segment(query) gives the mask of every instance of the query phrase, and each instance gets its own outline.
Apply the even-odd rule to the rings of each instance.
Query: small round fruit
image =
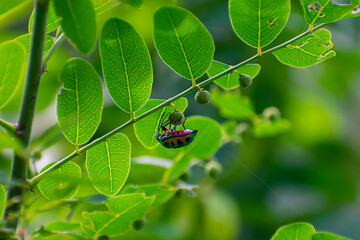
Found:
[[[140,219],[142,220],[137,220],[132,223],[132,225],[134,230],[138,230],[138,231],[144,228],[146,224],[146,220],[144,219]]]
[[[206,171],[207,172],[209,177],[213,179],[219,179],[220,175],[221,177],[222,170],[222,166],[216,161],[211,161],[207,163],[205,167]]]
[[[211,96],[210,92],[209,92],[205,90],[201,89],[196,93],[195,98],[196,103],[203,105],[209,103],[211,98]]]
[[[37,160],[41,159],[42,155],[40,151],[37,151],[33,153],[32,157],[36,160]]]
[[[246,88],[249,87],[252,83],[252,78],[250,76],[243,74],[244,75],[240,75],[239,78],[239,84],[242,88]]]
[[[172,126],[173,125],[178,124],[182,124],[184,123],[186,118],[185,118],[184,114],[180,111],[176,111],[172,113],[170,117],[171,121]]]
[[[271,121],[278,120],[281,118],[281,114],[278,108],[274,107],[269,107],[265,109],[264,108],[263,114],[264,118]]]

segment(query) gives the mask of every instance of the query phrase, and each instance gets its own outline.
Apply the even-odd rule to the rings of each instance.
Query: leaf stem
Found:
[[[1,119],[0,120],[0,126],[4,128],[4,129],[10,133],[14,134],[16,131],[16,127],[13,125]]]
[[[43,58],[43,65],[46,66],[52,55],[62,42],[65,38],[65,34],[63,32],[56,40],[45,56]]]
[[[34,29],[31,34],[30,51],[25,82],[25,86],[20,111],[18,122],[16,129],[16,135],[23,144],[24,148],[28,148],[30,140],[31,131],[39,85],[41,76],[43,72],[42,63],[42,57],[44,45],[45,32],[49,2],[45,0],[36,0],[34,3]],[[12,229],[15,229],[18,223],[22,202],[22,198],[25,188],[17,183],[25,183],[28,166],[28,158],[16,153],[15,152],[12,164],[11,180],[8,195],[8,200],[13,201],[15,198],[17,202],[7,209],[6,214],[6,226]]]
[[[199,84],[196,84],[162,103],[142,114],[136,117],[136,119],[131,119],[122,125],[95,140],[79,149],[79,152],[74,152],[69,155],[56,163],[45,171],[36,176],[29,181],[30,187],[33,187],[47,175],[75,157],[99,143],[103,141],[127,127],[144,118],[162,108],[169,105],[178,99],[187,95],[195,91],[199,88],[203,87],[211,83],[221,77],[232,72],[237,69],[241,67],[262,57],[262,55],[270,53],[284,47],[289,44],[310,33],[309,31],[303,33],[288,41],[274,47],[263,52],[261,56],[257,55],[253,56],[246,60],[233,66],[218,74],[204,81]],[[315,26],[314,30],[320,28],[326,24]]]

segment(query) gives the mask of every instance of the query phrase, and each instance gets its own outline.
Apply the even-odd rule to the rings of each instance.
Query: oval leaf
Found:
[[[271,239],[272,240],[279,240],[296,239],[307,240],[311,240],[312,236],[315,232],[315,230],[313,226],[309,224],[305,223],[294,223],[296,224],[291,224],[280,228]]]
[[[78,191],[80,186],[81,170],[80,166],[75,163],[70,161],[64,164],[59,168],[48,175],[38,183],[38,187],[42,195],[46,198],[50,200],[68,200],[72,198],[76,195]],[[52,162],[42,169],[41,172],[43,172],[55,164],[57,162]]]
[[[134,131],[137,138],[142,145],[147,148],[150,149],[154,148],[158,143],[154,135],[158,132],[158,127],[160,120],[161,116],[165,115],[174,111],[174,107],[170,106],[167,106],[153,113],[140,121],[136,122],[134,125]],[[135,116],[138,116],[157,106],[166,100],[159,100],[151,99],[139,110],[135,114]],[[174,102],[176,110],[184,112],[188,105],[187,98],[181,98]]]
[[[100,53],[102,62],[102,66],[106,85],[110,95],[117,106],[126,112],[133,113],[142,107],[148,100],[150,96],[153,79],[152,67],[149,53],[145,43],[139,34],[135,31],[133,27],[123,20],[113,18],[106,22],[102,31],[100,39]]]
[[[312,26],[316,24],[333,22],[341,19],[352,11],[358,4],[357,0],[351,0],[351,4],[339,4],[334,1],[328,0],[301,0],[301,2],[304,12],[305,19],[307,23],[308,23]]]
[[[222,132],[220,124],[214,120],[210,118],[198,116],[192,116],[187,119],[185,124],[186,128],[193,129],[197,129],[198,131],[197,135],[194,141],[189,145],[181,149],[186,155],[191,157],[201,159],[205,159],[211,156],[216,153],[220,146],[222,137]]]
[[[130,230],[131,230],[131,225],[133,221],[142,219],[154,201],[154,197],[150,198],[141,193],[135,193],[133,194],[125,194],[115,198],[110,199],[106,204],[111,212],[97,212],[91,213],[85,212],[84,217],[90,219],[91,225],[85,226],[86,232],[94,237],[100,235],[115,236],[123,234]]]
[[[150,197],[154,196],[155,198],[154,203],[153,201],[152,206],[158,206],[163,204],[169,200],[174,196],[177,191],[177,189],[169,186],[167,185],[146,185],[142,186],[130,186],[123,192],[126,193],[145,193],[146,197]]]
[[[129,174],[130,168],[130,161],[131,145],[129,139],[123,134],[116,134],[103,142],[88,150],[86,156],[86,167],[90,179],[95,188],[101,193],[108,196],[112,196],[118,193],[124,184]]]
[[[221,115],[227,118],[242,120],[251,120],[255,115],[255,111],[252,103],[248,97],[242,96],[239,90],[222,92],[218,89],[213,89],[211,92],[211,100],[212,104],[216,106],[219,110]]]
[[[54,0],[54,4],[57,16],[62,17],[61,24],[62,28],[66,35],[74,44],[79,51],[86,54],[94,47],[97,38],[96,21],[96,17],[93,3],[89,0],[78,0],[74,1],[68,0]]]
[[[254,1],[242,0],[230,0],[229,7],[230,17],[233,28],[237,35],[246,43],[251,46],[259,49],[271,43],[280,33],[287,23],[291,11],[290,0],[258,0]]]
[[[337,235],[325,232],[319,232],[312,235],[312,240],[351,240],[348,238],[342,237]]]
[[[284,64],[295,67],[299,67],[299,68],[312,66],[316,64],[324,61],[335,56],[336,54],[334,50],[332,50],[333,44],[331,41],[331,34],[328,30],[320,29],[312,34],[305,36],[290,44],[289,44],[284,48],[278,50],[273,53],[278,60]]]
[[[248,64],[244,66],[216,80],[215,81],[216,84],[226,90],[230,90],[239,87],[239,78],[240,74],[245,74],[251,77],[251,78],[255,78],[258,74],[259,73],[261,68],[259,64]],[[217,61],[213,61],[211,66],[207,73],[209,77],[213,77],[231,67],[223,63]]]
[[[9,11],[17,7],[27,1],[25,0],[2,0],[0,3],[0,15],[4,14]]]
[[[6,206],[6,191],[3,185],[1,183],[0,186],[0,220],[1,222]]]
[[[214,43],[210,34],[201,22],[190,12],[184,9],[177,7],[172,7],[168,6],[158,9],[154,16],[154,37],[155,45],[160,56],[165,63],[177,73],[185,78],[194,80],[203,75],[209,68],[213,59],[214,51],[215,50]]]
[[[14,92],[21,76],[22,71],[25,61],[25,51],[23,47],[19,43],[15,41],[9,41],[0,45],[0,57],[1,55],[0,62],[0,108],[6,104],[10,99]]]
[[[56,15],[54,4],[54,1],[50,1],[50,3],[48,9],[47,21],[46,32],[47,33],[51,32],[55,30],[60,26],[61,22],[61,18]],[[29,33],[32,32],[33,24],[34,10],[31,15],[29,20],[28,29]]]
[[[97,74],[90,64],[84,60],[78,58],[74,58],[67,61],[60,73],[59,79],[64,83],[64,88],[58,96],[57,99],[57,114],[59,125],[64,135],[69,141],[75,145],[80,145],[85,143],[90,140],[90,139],[95,132],[101,120],[101,116],[103,103],[102,89],[101,82]]]

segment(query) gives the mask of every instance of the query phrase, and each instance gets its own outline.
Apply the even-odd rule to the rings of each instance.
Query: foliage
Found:
[[[35,0],[45,11],[42,16],[47,16],[47,22],[42,21],[39,8],[34,9],[28,21],[28,33],[0,39],[0,104],[1,112],[0,127],[1,173],[0,196],[0,218],[4,227],[0,235],[33,239],[115,239],[211,239],[234,239],[241,234],[249,234],[251,239],[264,238],[261,231],[248,230],[241,233],[238,225],[264,227],[267,235],[278,227],[271,240],[294,239],[314,240],[347,239],[331,233],[319,232],[309,223],[295,223],[278,228],[279,224],[300,220],[284,214],[273,220],[268,216],[277,208],[268,209],[265,205],[271,205],[273,193],[282,200],[265,179],[276,179],[279,170],[294,176],[301,175],[301,181],[311,178],[315,185],[326,186],[322,191],[333,197],[329,205],[350,200],[355,194],[355,184],[344,169],[329,166],[310,176],[300,172],[292,174],[298,163],[293,162],[290,169],[275,168],[274,155],[281,159],[286,152],[290,162],[310,153],[292,147],[294,143],[287,142],[281,149],[275,143],[299,131],[297,137],[306,133],[307,126],[317,122],[305,122],[302,129],[291,128],[299,118],[288,120],[294,113],[293,107],[284,114],[270,104],[279,105],[267,95],[268,90],[278,88],[284,104],[302,105],[298,102],[299,95],[289,95],[294,89],[280,88],[284,82],[276,83],[279,76],[284,77],[287,68],[283,66],[280,74],[273,70],[281,64],[296,68],[310,67],[321,63],[328,66],[336,55],[331,32],[323,27],[338,20],[358,17],[359,2],[352,0],[344,5],[330,1],[299,1],[309,29],[285,42],[286,26],[292,10],[290,0],[230,0],[228,4],[230,22],[234,32],[244,43],[257,49],[256,55],[236,64],[229,64],[240,57],[236,51],[223,55],[214,52],[222,50],[220,29],[225,18],[222,12],[217,12],[218,30],[209,29],[198,17],[201,11],[195,7],[191,11],[169,1],[115,0],[80,0],[75,2],[59,0]],[[190,116],[176,128],[197,130],[196,138],[187,146],[176,149],[165,149],[154,137],[175,110]],[[0,4],[0,19],[11,19],[12,14],[26,15],[26,1],[5,1]],[[153,39],[145,38],[143,30],[132,17],[131,11],[143,14],[142,24],[153,24]],[[265,186],[266,192],[258,192],[260,187],[244,180],[243,168]],[[193,92],[206,94],[202,100],[195,96],[197,103],[212,103],[194,110],[194,102],[186,97]],[[30,129],[21,129],[19,124],[32,122],[35,113],[34,135],[29,143],[24,136],[30,136]],[[42,113],[47,116],[56,107],[57,122],[53,127],[48,116],[40,120]],[[41,101],[39,109],[24,110],[24,103],[35,103],[37,98]],[[325,185],[329,175],[339,181],[340,188]],[[8,148],[14,150],[13,170],[10,176]],[[268,176],[257,175],[252,169],[257,164],[265,169]],[[271,53],[279,60],[271,62],[260,58]],[[192,81],[178,81],[179,86],[170,82],[174,77]],[[12,126],[13,117],[18,110],[19,122]],[[37,77],[42,79],[38,96],[37,92]],[[246,199],[249,190],[254,192],[254,199]],[[58,156],[72,150],[72,153],[59,160]],[[26,92],[30,85],[36,92],[32,95]],[[326,124],[321,122],[317,125],[326,132]],[[43,38],[44,44],[36,42],[38,34]],[[242,212],[244,222],[240,223],[239,205]],[[11,222],[20,223],[16,232]],[[249,51],[242,47],[241,58]],[[151,21],[145,16],[151,8]],[[302,144],[317,143],[315,138]],[[315,106],[314,115],[322,116]],[[28,166],[22,169],[19,159]],[[187,90],[179,91],[180,86],[187,86]],[[62,44],[65,37],[71,45]],[[248,83],[240,83],[245,75]],[[263,81],[268,72],[270,81]],[[257,87],[269,84],[258,92]],[[315,145],[314,155],[321,147]],[[270,162],[258,162],[261,157]],[[38,172],[40,162],[44,167]],[[340,83],[336,81],[334,92]],[[201,109],[208,112],[205,117]],[[172,71],[166,70],[165,63]],[[271,48],[264,48],[275,43]]]

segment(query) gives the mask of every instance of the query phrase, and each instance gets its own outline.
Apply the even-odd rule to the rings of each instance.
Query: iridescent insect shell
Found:
[[[158,140],[161,145],[167,148],[174,148],[172,149],[183,147],[188,145],[195,139],[197,132],[197,130],[188,129],[184,129],[184,130],[175,131],[171,132],[167,132],[155,135],[156,139]]]

